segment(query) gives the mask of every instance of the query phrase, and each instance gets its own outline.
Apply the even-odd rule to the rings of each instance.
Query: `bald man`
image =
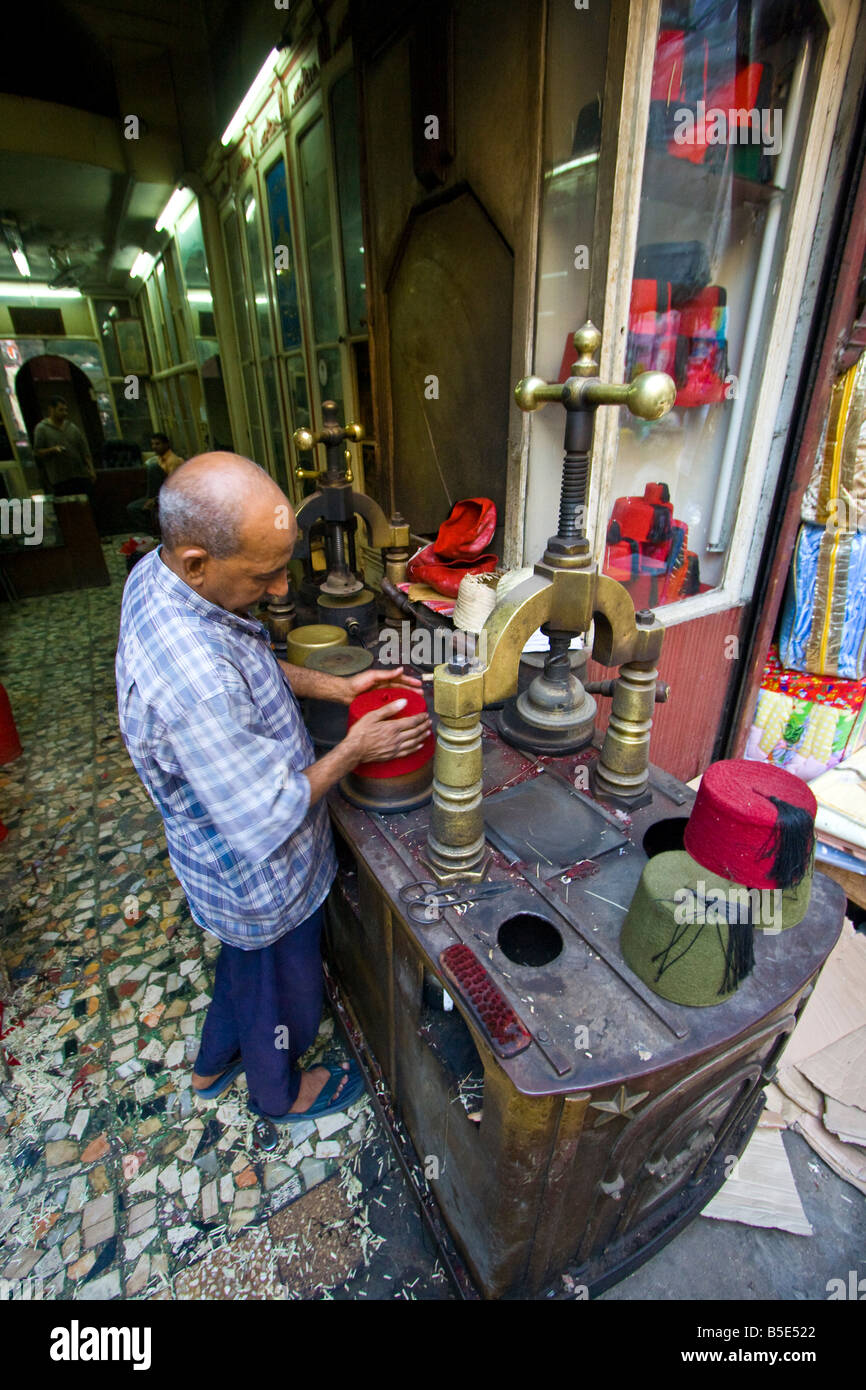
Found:
[[[184,463],[161,487],[159,505],[163,544],[135,566],[124,590],[116,671],[121,734],[141,780],[164,819],[170,862],[186,894],[193,919],[222,942],[192,1083],[199,1096],[215,1097],[245,1070],[252,1112],[283,1125],[340,1110],[362,1093],[362,1081],[353,1066],[298,1069],[297,1060],[316,1039],[323,999],[320,940],[322,905],[337,870],[324,796],[330,788],[361,761],[405,755],[419,749],[431,730],[428,716],[400,717],[401,701],[362,717],[335,748],[317,761],[296,698],[307,696],[344,703],[380,684],[421,685],[398,669],[337,678],[276,661],[265,629],[249,612],[259,600],[288,592],[287,566],[298,534],[293,511],[281,490],[261,467],[236,455],[211,452]]]

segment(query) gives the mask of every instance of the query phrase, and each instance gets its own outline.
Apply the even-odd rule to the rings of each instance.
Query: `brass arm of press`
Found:
[[[515,389],[517,404],[525,411],[533,411],[550,402],[559,402],[569,411],[593,410],[602,405],[625,405],[632,414],[647,420],[658,420],[672,407],[676,396],[676,386],[672,378],[661,372],[644,372],[628,384],[603,383],[597,377],[598,365],[594,357],[601,345],[601,334],[590,320],[574,334],[573,341],[577,356],[566,383],[545,383],[540,377],[530,376],[520,381]]]
[[[609,678],[604,680],[583,682],[584,690],[590,694],[597,694],[610,699],[614,694],[617,682],[617,678]],[[657,680],[655,690],[655,703],[665,703],[670,698],[670,687],[665,681]]]
[[[593,409],[601,405],[625,405],[634,416],[650,421],[660,419],[673,405],[676,395],[676,385],[668,375],[662,372],[651,371],[639,374],[630,384],[618,385],[571,377],[564,383],[547,384],[540,378],[531,376],[520,381],[515,389],[517,404],[525,411],[533,411],[550,402],[559,402],[568,410]]]
[[[324,430],[314,434],[305,426],[296,430],[293,435],[293,439],[297,448],[303,452],[308,452],[317,444],[327,444],[335,442],[329,431]],[[363,436],[363,426],[357,423],[351,423],[342,427],[339,433],[340,438],[348,439],[354,442],[359,442]]]

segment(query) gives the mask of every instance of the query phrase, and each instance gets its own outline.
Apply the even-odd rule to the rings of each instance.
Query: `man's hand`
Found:
[[[359,718],[348,732],[343,742],[358,762],[376,761],[407,756],[419,750],[430,735],[432,726],[430,716],[426,713],[399,718],[400,711],[405,708],[405,701],[396,700]]]
[[[311,805],[316,804],[336,782],[361,762],[374,761],[406,756],[420,749],[431,732],[431,721],[427,713],[406,717],[399,717],[405,702],[396,700],[363,716],[349,730],[346,736],[333,749],[303,771],[311,786]]]
[[[385,670],[368,670],[355,676],[343,678],[344,691],[343,702],[349,705],[357,695],[384,685],[401,687],[423,691],[423,683],[415,677],[404,675],[404,667]]]

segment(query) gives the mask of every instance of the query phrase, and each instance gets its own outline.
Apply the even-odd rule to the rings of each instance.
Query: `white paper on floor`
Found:
[[[812,1235],[813,1231],[802,1206],[779,1129],[757,1129],[753,1135],[734,1172],[701,1214],[714,1219],[736,1221],[755,1226],[783,1229],[798,1235]]]

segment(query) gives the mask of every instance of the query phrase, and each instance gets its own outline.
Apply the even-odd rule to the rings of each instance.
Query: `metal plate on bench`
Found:
[[[546,875],[562,871],[580,861],[595,858],[627,843],[627,838],[597,805],[571,788],[559,777],[542,772],[537,777],[484,798],[485,829],[489,840],[512,863],[545,865]]]

